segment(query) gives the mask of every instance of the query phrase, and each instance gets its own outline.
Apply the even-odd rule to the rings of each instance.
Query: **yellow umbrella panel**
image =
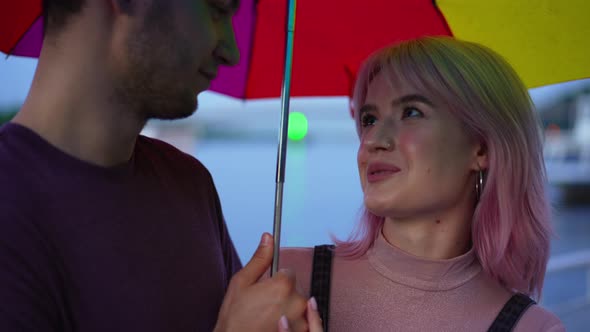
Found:
[[[590,77],[590,1],[582,0],[538,0],[534,1],[514,0],[489,0],[485,1],[467,0],[439,0],[435,3],[444,16],[453,35],[460,39],[477,42],[487,46],[504,56],[516,70],[529,88]]]

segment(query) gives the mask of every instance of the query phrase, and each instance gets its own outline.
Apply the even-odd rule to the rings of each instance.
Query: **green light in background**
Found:
[[[297,141],[302,140],[307,135],[308,127],[308,122],[306,117],[303,113],[297,112],[291,112],[289,115],[289,121],[288,136],[290,140]]]

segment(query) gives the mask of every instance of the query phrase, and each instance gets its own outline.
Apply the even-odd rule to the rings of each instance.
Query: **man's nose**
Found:
[[[215,51],[215,56],[220,60],[221,64],[230,66],[234,66],[238,64],[240,59],[240,53],[237,44],[233,27],[231,19],[227,20],[222,29],[222,37]]]

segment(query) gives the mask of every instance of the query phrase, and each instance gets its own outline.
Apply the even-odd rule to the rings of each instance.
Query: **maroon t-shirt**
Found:
[[[0,127],[0,331],[64,331],[142,331],[212,331],[229,279],[241,266],[224,221],[217,193],[209,172],[199,161],[163,142],[139,136],[132,159],[126,164],[111,168],[99,167],[76,159],[55,148],[32,131],[13,122]]]

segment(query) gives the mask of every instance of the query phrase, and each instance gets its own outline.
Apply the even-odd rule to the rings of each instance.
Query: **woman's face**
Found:
[[[470,139],[458,119],[454,117],[443,101],[435,99],[428,91],[419,91],[402,81],[387,79],[384,74],[378,74],[369,85],[365,102],[358,111],[357,118],[361,142],[358,152],[358,168],[367,209],[378,216],[394,218],[409,218],[423,216],[436,216],[466,200],[473,200],[475,180],[473,176],[478,168],[478,153],[481,145]]]

